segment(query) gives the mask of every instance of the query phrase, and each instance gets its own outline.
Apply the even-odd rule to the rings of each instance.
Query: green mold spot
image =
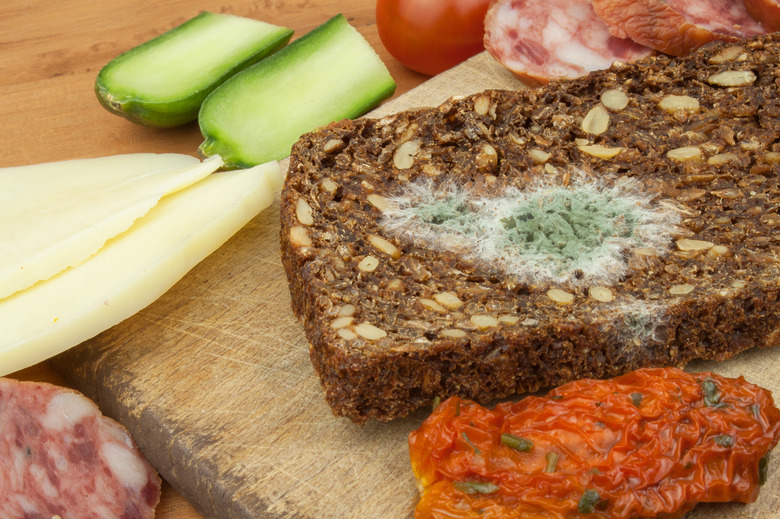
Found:
[[[641,184],[629,179],[618,179],[610,185],[601,180],[583,177],[572,185],[534,185],[523,190],[508,188],[489,196],[478,196],[466,189],[450,185],[438,186],[429,181],[410,184],[403,194],[393,199],[395,208],[385,213],[383,224],[391,233],[403,235],[427,247],[456,251],[470,259],[504,271],[521,282],[534,283],[610,284],[617,282],[628,269],[623,252],[633,247],[648,247],[663,253],[670,242],[670,235],[680,218],[652,201],[652,196],[643,192]],[[643,324],[635,322],[637,328],[644,328]]]
[[[655,326],[655,321],[652,316],[640,313],[626,313],[623,318],[624,323],[632,336],[642,338],[650,337],[653,333]]]
[[[466,234],[472,234],[476,227],[477,214],[471,209],[464,197],[453,194],[440,198],[431,197],[412,208],[412,212],[424,223],[438,227],[451,232]]]
[[[518,200],[516,208],[509,215],[500,220],[505,231],[503,247],[516,247],[520,255],[546,258],[556,272],[563,273],[597,262],[604,256],[611,253],[609,243],[614,240],[633,241],[634,231],[641,217],[635,202],[629,198],[622,198],[610,192],[599,192],[587,186],[576,188],[557,188],[535,191]]]

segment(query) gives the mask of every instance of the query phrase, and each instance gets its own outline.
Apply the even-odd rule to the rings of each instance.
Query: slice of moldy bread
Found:
[[[406,112],[378,120],[341,121],[307,134],[295,145],[282,197],[281,248],[295,312],[305,327],[312,359],[333,411],[357,422],[394,419],[441,398],[456,394],[483,402],[584,377],[610,377],[642,366],[683,365],[696,358],[724,360],[748,348],[780,343],[780,213],[780,67],[780,35],[755,40],[711,45],[684,59],[650,58],[632,65],[618,64],[582,78],[521,91],[489,91],[449,101],[438,107]]]

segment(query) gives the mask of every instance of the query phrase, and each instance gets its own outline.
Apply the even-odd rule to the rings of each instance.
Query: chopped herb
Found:
[[[455,410],[455,417],[460,416],[460,400],[456,401]]]
[[[759,461],[758,466],[758,479],[759,485],[765,484],[768,475],[768,471],[769,453],[765,454]]]
[[[734,446],[734,439],[732,436],[723,434],[725,435],[718,435],[713,437],[713,441],[718,445],[722,447],[726,447],[726,448]]]
[[[559,456],[556,452],[548,452],[545,457],[546,461],[546,465],[544,471],[545,473],[555,472]]]
[[[754,404],[748,407],[749,411],[753,414],[753,416],[757,418],[760,417],[760,405],[758,404]]]
[[[439,396],[435,396],[433,400],[432,409],[435,410],[441,403],[441,397]]]
[[[641,404],[643,396],[641,393],[635,392],[630,395],[634,406],[639,407]]]
[[[710,378],[706,378],[702,384],[702,388],[704,393],[704,402],[706,406],[720,408],[726,404],[721,403],[721,394],[715,382]]]
[[[551,400],[560,400],[564,397],[560,395],[555,395],[550,397]]]
[[[453,483],[454,488],[468,494],[475,494],[479,493],[484,494],[490,494],[496,492],[499,488],[497,485],[491,482],[465,481],[457,481]]]
[[[461,432],[462,436],[467,443],[474,449],[474,454],[477,455],[481,454],[481,452],[470,440],[465,432]]]
[[[534,444],[531,440],[510,434],[506,433],[501,435],[501,443],[513,449],[517,450],[521,452],[528,452],[532,449]]]
[[[689,470],[694,467],[692,462],[687,462],[685,465],[685,470]]]
[[[597,490],[591,489],[587,489],[583,494],[578,503],[578,512],[580,513],[587,514],[595,512],[596,506],[600,500],[600,496]]]

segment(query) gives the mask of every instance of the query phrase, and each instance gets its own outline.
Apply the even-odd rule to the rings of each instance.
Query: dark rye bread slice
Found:
[[[398,418],[438,398],[456,394],[483,402],[584,377],[610,377],[642,366],[683,365],[694,359],[725,359],[754,346],[772,347],[780,343],[780,241],[777,230],[780,225],[780,99],[779,36],[771,35],[747,42],[709,45],[685,59],[661,56],[524,91],[490,91],[449,101],[438,107],[401,113],[379,120],[365,119],[335,123],[303,136],[294,147],[282,198],[280,243],[295,312],[305,327],[314,366],[334,412],[358,422]]]

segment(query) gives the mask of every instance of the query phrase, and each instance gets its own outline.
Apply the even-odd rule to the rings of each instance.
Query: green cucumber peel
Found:
[[[361,116],[394,93],[396,86],[385,65],[367,41],[339,14],[290,44],[279,52],[234,76],[208,96],[201,108],[198,118],[204,141],[198,149],[203,156],[220,155],[228,167],[249,167],[288,156],[294,143],[305,133],[334,121]]]
[[[204,12],[172,29],[118,56],[101,69],[95,81],[95,92],[101,104],[111,112],[143,125],[157,127],[172,127],[196,120],[201,104],[207,96],[230,77],[274,53],[286,45],[292,37],[293,30],[257,20],[233,15]]]

